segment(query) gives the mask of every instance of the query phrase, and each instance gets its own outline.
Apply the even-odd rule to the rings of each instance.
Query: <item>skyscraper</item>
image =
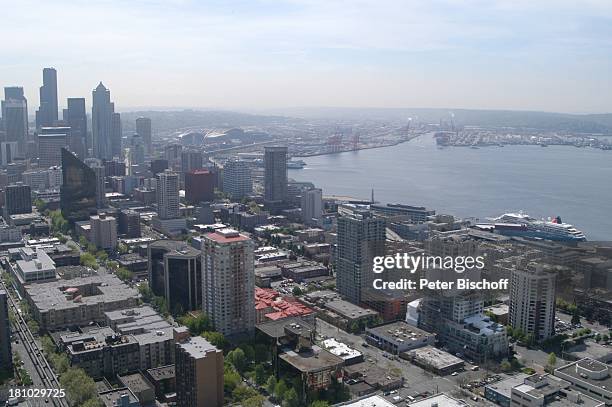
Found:
[[[531,265],[525,268],[521,267],[512,270],[510,284],[509,324],[514,329],[520,330],[526,335],[531,337],[538,342],[548,339],[554,335],[556,274],[545,270],[541,265]]]
[[[301,196],[301,203],[302,219],[305,224],[315,224],[322,218],[323,208],[322,194],[322,190],[315,188],[316,189],[303,190]]]
[[[129,147],[130,155],[130,160],[131,164],[137,164],[139,165],[144,163],[145,159],[145,147],[143,139],[137,132],[132,137],[130,141],[130,149]]]
[[[27,101],[24,95],[22,87],[4,87],[5,97],[1,104],[3,122],[4,124],[5,137],[7,142],[17,142],[20,153],[24,154],[25,150],[25,146],[28,136],[28,122]]]
[[[61,165],[61,148],[68,148],[68,147],[71,130],[69,127],[40,127],[38,133],[38,148],[39,168],[46,168]]]
[[[40,88],[40,106],[36,114],[36,128],[54,126],[58,119],[58,107],[57,84],[57,71],[53,68],[43,68],[43,84]]]
[[[223,168],[223,191],[231,196],[232,199],[239,200],[252,193],[253,184],[252,183],[251,169],[246,161],[238,160],[231,160],[226,162]]]
[[[145,151],[147,155],[152,155],[152,132],[151,119],[146,117],[140,117],[136,119],[136,133],[143,139],[145,147]]]
[[[9,324],[8,301],[8,295],[5,290],[0,290],[0,370],[6,373],[12,373],[13,367],[13,359],[11,341],[11,330]]]
[[[60,190],[60,206],[63,217],[72,224],[76,221],[88,220],[91,215],[96,213],[96,173],[70,152],[65,149],[61,149],[62,167],[62,173],[63,183]]]
[[[5,204],[8,215],[30,213],[32,212],[32,208],[31,187],[20,182],[14,183],[16,184],[8,185],[5,189]]]
[[[372,276],[372,268],[373,256],[385,256],[386,232],[386,224],[384,219],[373,217],[371,213],[366,207],[352,206],[347,206],[343,215],[338,218],[337,225],[337,242],[336,275],[338,292],[349,301],[359,305],[362,301],[362,291],[371,288]]]
[[[121,157],[122,141],[122,126],[120,113],[113,113],[112,116],[111,146],[112,157]]]
[[[176,385],[177,405],[184,407],[221,407],[224,403],[224,372],[223,352],[212,345],[202,337],[192,337],[184,341],[177,341],[175,348]]]
[[[288,181],[287,168],[287,147],[281,146],[277,146],[273,147],[265,147],[264,164],[265,168],[264,181],[264,197],[266,202],[284,202],[287,198],[287,185]]]
[[[158,209],[157,207],[158,214],[161,219],[172,219],[180,217],[179,202],[179,178],[177,173],[170,170],[167,170],[157,175],[157,201]]]
[[[210,202],[214,200],[214,174],[207,170],[203,169],[197,169],[185,173],[185,198],[187,202],[194,204],[202,202]]]
[[[202,153],[198,151],[186,150],[181,151],[181,173],[185,174],[190,171],[197,169],[201,169],[203,166],[203,160]]]
[[[113,159],[113,140],[117,137],[114,133],[117,129],[117,119],[114,118],[114,103],[111,102],[110,96],[110,92],[101,82],[92,93],[92,132],[93,156],[102,159]]]
[[[63,120],[70,128],[70,137],[69,144],[70,148],[79,158],[84,159],[87,155],[87,151],[91,146],[87,139],[87,116],[84,98],[67,98],[67,108],[63,110]]]
[[[254,242],[249,238],[231,229],[221,229],[204,236],[202,252],[203,256],[203,310],[212,319],[215,329],[225,335],[231,335],[252,332],[255,325],[254,282]]]

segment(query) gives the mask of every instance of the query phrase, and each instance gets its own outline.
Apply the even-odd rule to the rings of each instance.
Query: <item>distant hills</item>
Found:
[[[188,127],[222,128],[270,125],[312,119],[322,119],[344,121],[356,120],[407,121],[409,117],[418,122],[438,123],[442,121],[450,124],[451,118],[457,126],[477,126],[514,128],[518,130],[525,129],[574,133],[587,133],[612,135],[612,114],[572,114],[526,111],[494,110],[414,108],[403,109],[397,108],[289,108],[261,112],[261,114],[215,110],[136,111],[132,112],[121,112],[125,131],[134,131],[134,120],[140,116],[151,117],[157,132],[165,132]]]

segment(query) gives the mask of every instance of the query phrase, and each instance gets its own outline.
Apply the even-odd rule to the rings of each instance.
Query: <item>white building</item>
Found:
[[[231,160],[226,162],[223,169],[223,191],[231,196],[234,200],[238,200],[252,193],[253,185],[250,166],[246,161],[238,160]]]
[[[56,278],[56,268],[54,262],[43,249],[38,249],[34,250],[29,247],[19,248],[21,259],[16,261],[14,271],[17,276],[22,283],[29,283],[53,280]]]
[[[556,274],[546,271],[539,265],[535,267],[528,267],[524,269],[513,269],[511,273],[510,288],[509,322],[513,329],[519,329],[528,336],[532,336],[538,342],[546,339],[554,335],[555,311],[555,294]]]
[[[111,216],[107,216],[103,214],[90,216],[91,230],[91,239],[98,249],[114,249],[117,245],[117,223],[115,218]]]
[[[253,331],[255,324],[254,265],[254,243],[250,238],[232,229],[221,229],[204,235],[203,248],[203,311],[211,317],[216,330],[226,335],[238,334]]]
[[[302,190],[301,203],[302,219],[305,224],[317,224],[322,217],[323,211],[322,190],[317,188],[309,190]]]
[[[179,178],[178,173],[166,169],[163,173],[159,173],[157,177],[157,203],[158,207],[157,209],[160,219],[172,219],[180,217],[179,196]]]

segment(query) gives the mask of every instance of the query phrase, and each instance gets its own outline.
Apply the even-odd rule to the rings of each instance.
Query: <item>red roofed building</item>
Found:
[[[255,287],[255,297],[256,319],[256,323],[266,322],[272,320],[277,320],[289,317],[298,316],[304,317],[314,315],[314,311],[296,300],[294,297],[283,297],[276,291],[271,289]]]

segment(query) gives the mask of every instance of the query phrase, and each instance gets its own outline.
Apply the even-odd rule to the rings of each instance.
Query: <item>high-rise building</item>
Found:
[[[202,337],[192,337],[187,340],[175,344],[175,361],[177,405],[184,407],[221,407],[224,403],[224,377],[223,373],[224,367],[223,352],[212,345]]]
[[[181,173],[185,174],[186,173],[197,169],[201,169],[203,166],[203,160],[202,153],[198,151],[183,150],[181,153]]]
[[[115,117],[114,106],[110,98],[110,92],[101,82],[92,93],[92,132],[93,156],[102,159],[113,159],[113,152],[117,147],[117,136],[119,139],[119,148],[118,152],[120,152],[120,141],[121,135],[116,134],[117,130],[120,130],[120,121]]]
[[[172,219],[180,217],[179,200],[179,178],[177,173],[170,170],[167,170],[162,173],[159,173],[157,177],[157,210],[158,214],[161,219]]]
[[[39,109],[36,113],[36,128],[54,126],[58,119],[58,107],[57,84],[57,71],[53,68],[43,68],[43,84],[40,88],[40,105]]]
[[[141,137],[144,142],[145,147],[145,151],[147,155],[152,155],[152,132],[151,119],[146,117],[138,117],[136,120],[136,133]]]
[[[250,166],[246,161],[238,160],[231,160],[226,162],[223,168],[223,191],[231,196],[231,198],[235,200],[239,200],[246,196],[250,195],[252,192],[253,186]]]
[[[87,116],[84,98],[67,98],[67,108],[63,110],[63,120],[70,128],[70,137],[69,144],[70,148],[79,158],[83,159],[88,156],[87,151],[91,146],[87,136]]]
[[[136,164],[137,165],[143,164],[145,160],[145,145],[143,140],[141,136],[136,132],[132,137],[130,141],[130,145],[129,149],[130,155],[130,161],[132,165]]]
[[[92,243],[96,245],[97,248],[107,250],[114,249],[117,245],[117,224],[116,219],[112,216],[108,216],[104,214],[90,216],[91,232],[91,237]]]
[[[69,127],[41,127],[38,134],[38,163],[40,168],[47,168],[53,166],[57,166],[61,165],[61,148],[69,148],[69,138],[71,130]]]
[[[546,270],[540,265],[526,267],[519,267],[511,271],[510,290],[509,323],[513,329],[521,330],[524,334],[538,342],[548,339],[554,335],[556,274]]]
[[[154,294],[166,298],[169,309],[173,312],[181,313],[187,311],[198,310],[202,309],[202,270],[201,253],[183,241],[165,240],[159,240],[148,244],[148,262],[149,284]]]
[[[266,202],[285,202],[287,199],[287,186],[288,182],[287,163],[287,147],[281,146],[277,146],[273,147],[265,147],[264,164],[265,171],[264,176],[264,197]]]
[[[14,141],[10,142],[0,142],[0,165],[5,166],[13,162],[19,155],[19,147],[17,142]]]
[[[151,161],[150,168],[151,173],[156,176],[158,174],[164,171],[169,168],[168,164],[168,160],[164,159],[156,159]]]
[[[1,104],[3,122],[4,124],[5,140],[8,142],[17,142],[22,155],[25,151],[25,147],[28,137],[28,116],[27,101],[24,95],[22,87],[4,87],[5,97]]]
[[[123,235],[128,238],[136,238],[141,237],[140,217],[140,213],[136,211],[130,210],[122,210],[119,214],[119,233]]]
[[[117,159],[118,160],[106,160],[104,163],[105,171],[105,175],[109,177],[118,176],[126,176],[126,171],[125,162]]]
[[[120,113],[112,113],[112,121],[111,144],[112,157],[121,157],[122,141],[122,126]]]
[[[253,331],[255,324],[254,285],[254,243],[250,238],[231,229],[221,229],[204,236],[202,251],[203,265],[203,310],[211,318],[216,330],[226,335],[242,334]]]
[[[194,204],[202,202],[212,202],[214,199],[214,176],[210,171],[203,169],[197,169],[185,173],[185,198],[187,202]]]
[[[322,190],[317,188],[309,190],[303,190],[301,197],[301,203],[302,219],[305,224],[317,224],[322,217],[323,211]]]
[[[386,224],[384,219],[373,217],[368,208],[355,205],[346,207],[343,215],[338,218],[337,225],[337,241],[336,276],[338,292],[349,301],[359,305],[362,301],[362,291],[372,288],[372,269],[374,256],[385,256],[386,232]]]
[[[5,204],[8,215],[30,213],[32,212],[32,206],[31,189],[29,185],[26,185],[21,182],[14,183],[16,184],[8,185],[5,189]]]
[[[169,168],[176,170],[180,170],[181,168],[182,149],[182,145],[178,144],[171,144],[164,147],[164,157],[168,162]]]
[[[12,373],[13,369],[13,359],[11,341],[11,332],[9,323],[8,300],[8,295],[6,291],[0,289],[0,370],[6,373]]]
[[[96,213],[96,172],[66,149],[61,149],[62,163],[62,175],[63,183],[60,190],[60,205],[63,217],[72,224],[76,221],[88,220],[91,215]]]

